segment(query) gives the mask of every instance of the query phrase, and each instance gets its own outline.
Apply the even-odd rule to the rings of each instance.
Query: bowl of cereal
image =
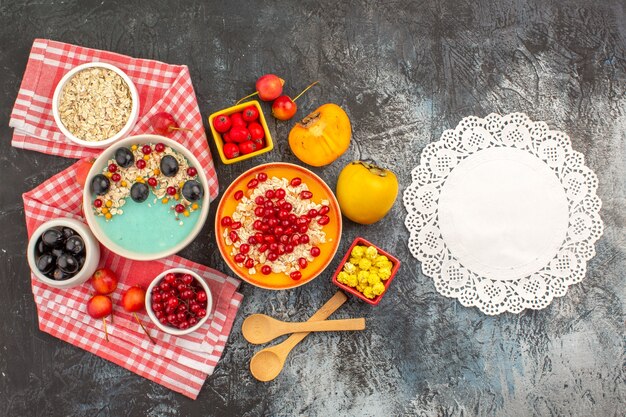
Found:
[[[349,293],[372,305],[378,305],[394,278],[400,266],[400,262],[397,258],[370,242],[358,236],[353,242],[333,275],[332,282],[340,288]]]
[[[217,209],[215,224],[215,233],[219,250],[226,263],[234,273],[249,283],[262,288],[278,290],[297,287],[312,280],[325,270],[336,253],[340,240],[342,229],[341,213],[336,198],[324,181],[308,169],[290,163],[269,163],[252,168],[241,175],[225,191]]]
[[[52,110],[55,121],[61,132],[71,141],[78,145],[90,148],[105,148],[127,135],[134,126],[138,118],[139,110],[139,96],[135,86],[127,74],[113,65],[99,62],[93,62],[77,66],[66,73],[57,85],[54,92],[52,104]]]
[[[97,239],[108,249],[124,257],[136,260],[155,260],[174,254],[188,245],[200,231],[207,217],[210,203],[207,178],[198,161],[190,151],[176,141],[161,136],[145,134],[122,139],[100,154],[89,171],[83,192],[83,207],[86,220]]]

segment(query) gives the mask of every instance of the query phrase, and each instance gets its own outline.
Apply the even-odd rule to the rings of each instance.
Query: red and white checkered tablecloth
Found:
[[[207,378],[213,371],[223,351],[242,298],[237,291],[240,282],[217,271],[176,256],[149,262],[128,260],[101,247],[100,266],[112,269],[120,279],[119,287],[112,296],[114,304],[113,322],[108,324],[109,342],[104,339],[102,320],[94,320],[86,313],[86,303],[92,292],[89,283],[70,289],[59,290],[46,286],[31,275],[32,289],[37,307],[40,330],[111,361],[157,383],[195,399]],[[108,62],[119,67],[127,73],[138,88],[141,104],[139,120],[131,134],[150,132],[148,120],[154,114],[163,110],[172,113],[181,126],[191,128],[193,132],[176,132],[171,136],[192,151],[206,171],[212,199],[218,195],[217,177],[187,67],[170,65],[155,61],[132,58],[109,52],[95,50],[37,38],[33,45],[22,84],[9,123],[15,128],[12,144],[17,147],[72,158],[94,157],[101,151],[78,147],[68,142],[56,128],[51,111],[51,99],[55,86],[64,73],[76,65],[92,61]],[[138,314],[158,344],[152,344],[135,321],[119,304],[122,292],[130,286],[139,284],[146,287],[155,276],[172,267],[186,267],[198,273],[209,284],[214,304],[210,317],[199,330],[189,335],[178,337],[165,334],[152,324],[145,312]],[[77,163],[23,195],[26,220],[29,237],[40,224],[53,218],[70,217],[84,221],[82,213],[82,190],[75,180]]]
[[[31,51],[20,89],[11,115],[9,125],[15,128],[12,140],[12,146],[70,158],[96,157],[102,150],[85,148],[74,144],[66,138],[57,127],[52,112],[52,97],[56,86],[65,73],[78,65],[90,62],[104,62],[117,66],[129,76],[137,88],[140,100],[139,119],[128,136],[143,133],[151,133],[150,118],[158,112],[170,112],[181,127],[189,128],[193,132],[179,131],[172,133],[171,138],[181,143],[194,154],[206,172],[209,185],[209,192],[212,199],[219,195],[217,176],[187,65],[172,65],[152,60],[134,58],[111,52],[92,49],[44,39],[35,39]]]

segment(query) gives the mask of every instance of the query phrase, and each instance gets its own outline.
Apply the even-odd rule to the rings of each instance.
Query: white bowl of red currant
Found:
[[[90,278],[97,268],[100,258],[100,250],[99,243],[86,225],[78,220],[67,218],[58,218],[46,222],[39,226],[31,236],[27,250],[27,259],[32,272],[38,280],[52,287],[63,289],[72,287],[82,284]]]
[[[197,274],[189,269],[181,268],[174,268],[165,271],[159,275],[152,281],[147,290],[147,295],[145,299],[146,310],[151,320],[158,328],[167,333],[178,336],[191,333],[197,330],[207,321],[210,316],[213,302],[211,292],[205,281]]]

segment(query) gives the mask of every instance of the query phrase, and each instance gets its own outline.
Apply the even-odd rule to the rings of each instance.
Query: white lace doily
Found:
[[[456,298],[465,306],[476,306],[486,314],[494,315],[507,311],[518,313],[526,308],[539,309],[546,307],[555,296],[563,296],[570,285],[581,281],[586,271],[586,262],[595,255],[594,243],[603,233],[603,225],[599,215],[601,200],[596,196],[597,177],[584,163],[583,154],[572,150],[569,138],[563,132],[550,130],[545,122],[533,122],[525,114],[515,113],[504,116],[492,114],[483,119],[474,116],[464,118],[455,129],[445,131],[439,141],[427,145],[422,152],[420,163],[412,172],[412,184],[404,191],[403,200],[408,213],[405,223],[410,233],[409,250],[422,264],[423,273],[434,279],[436,290],[445,296]]]

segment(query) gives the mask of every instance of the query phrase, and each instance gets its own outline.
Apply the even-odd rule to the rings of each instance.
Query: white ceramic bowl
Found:
[[[27,248],[27,259],[32,272],[40,281],[54,288],[64,289],[80,285],[89,279],[97,269],[100,258],[100,248],[98,242],[87,226],[83,223],[77,220],[69,218],[58,218],[46,222],[39,226],[32,235]],[[85,252],[86,258],[83,267],[79,270],[75,276],[66,280],[58,281],[48,278],[39,271],[36,266],[35,251],[37,242],[42,234],[50,228],[59,226],[72,228],[83,240],[85,244]]]
[[[145,307],[149,317],[158,328],[167,333],[178,336],[188,334],[193,332],[200,328],[208,319],[211,314],[213,301],[211,292],[207,284],[199,275],[192,271],[185,268],[174,268],[163,272],[152,281],[147,290],[145,300]],[[158,319],[152,309],[151,302],[151,297],[152,289],[169,273],[175,273],[190,274],[201,284],[207,295],[207,314],[195,325],[187,329],[181,330],[162,324]]]
[[[136,123],[138,118],[140,105],[138,92],[132,80],[120,69],[110,64],[98,62],[94,62],[80,65],[74,68],[64,75],[56,87],[53,95],[52,106],[52,110],[55,121],[58,127],[67,138],[78,145],[90,148],[105,148],[127,135]],[[58,105],[61,93],[65,84],[77,73],[85,69],[94,67],[100,67],[108,69],[118,74],[125,82],[130,90],[132,102],[131,113],[124,127],[116,134],[110,138],[99,141],[87,141],[77,137],[70,132],[61,121]]]
[[[181,144],[171,139],[162,136],[145,134],[130,137],[120,140],[101,153],[94,162],[89,172],[83,192],[83,200],[84,214],[88,225],[95,236],[106,248],[126,258],[143,261],[159,259],[177,253],[191,243],[201,230],[208,215],[210,202],[208,182],[204,170],[194,155]],[[204,193],[201,210],[196,224],[189,235],[177,245],[157,253],[143,253],[127,250],[110,239],[102,230],[100,226],[96,221],[95,216],[91,208],[92,194],[90,187],[92,177],[100,173],[107,164],[108,160],[114,157],[115,150],[119,147],[129,147],[134,144],[161,142],[183,155],[191,165],[197,168],[198,174],[197,178],[201,183],[204,189]]]

